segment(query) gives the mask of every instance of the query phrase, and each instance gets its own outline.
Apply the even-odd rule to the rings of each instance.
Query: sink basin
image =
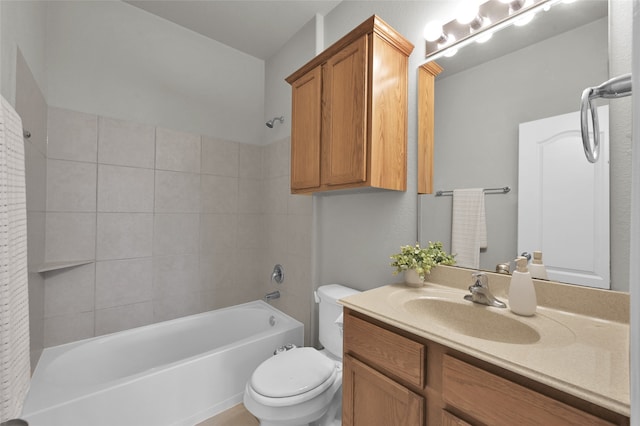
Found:
[[[420,297],[404,301],[398,308],[410,314],[445,327],[455,332],[480,339],[513,344],[533,344],[539,341],[541,337],[536,329],[513,317],[494,311],[498,308],[489,308],[483,305],[458,302],[440,298],[428,297]]]

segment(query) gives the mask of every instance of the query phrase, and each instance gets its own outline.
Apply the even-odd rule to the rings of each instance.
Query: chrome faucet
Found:
[[[270,302],[272,300],[281,298],[280,297],[280,292],[277,290],[266,294],[264,298],[262,299],[266,301],[266,302]]]
[[[470,294],[465,295],[464,299],[472,302],[500,308],[506,308],[506,304],[493,296],[489,289],[488,282],[488,278],[485,273],[479,272],[471,274],[475,282],[469,288]]]

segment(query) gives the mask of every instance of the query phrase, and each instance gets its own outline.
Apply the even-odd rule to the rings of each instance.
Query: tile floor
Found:
[[[258,426],[260,422],[247,411],[243,404],[239,404],[215,416],[200,423],[195,426]]]

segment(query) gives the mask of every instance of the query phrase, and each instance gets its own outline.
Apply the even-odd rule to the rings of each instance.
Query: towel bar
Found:
[[[504,187],[498,188],[487,188],[483,189],[484,193],[495,194],[505,194],[511,191],[511,189],[508,185]],[[448,196],[453,195],[453,190],[440,190],[436,191],[435,196]]]

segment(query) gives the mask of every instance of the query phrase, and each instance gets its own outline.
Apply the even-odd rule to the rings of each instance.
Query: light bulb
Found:
[[[443,33],[443,28],[441,23],[437,21],[431,21],[426,24],[424,28],[423,35],[426,41],[433,42],[438,40],[442,37]]]
[[[479,7],[477,0],[467,0],[459,4],[456,14],[457,20],[460,24],[468,24],[475,20],[478,15]]]

